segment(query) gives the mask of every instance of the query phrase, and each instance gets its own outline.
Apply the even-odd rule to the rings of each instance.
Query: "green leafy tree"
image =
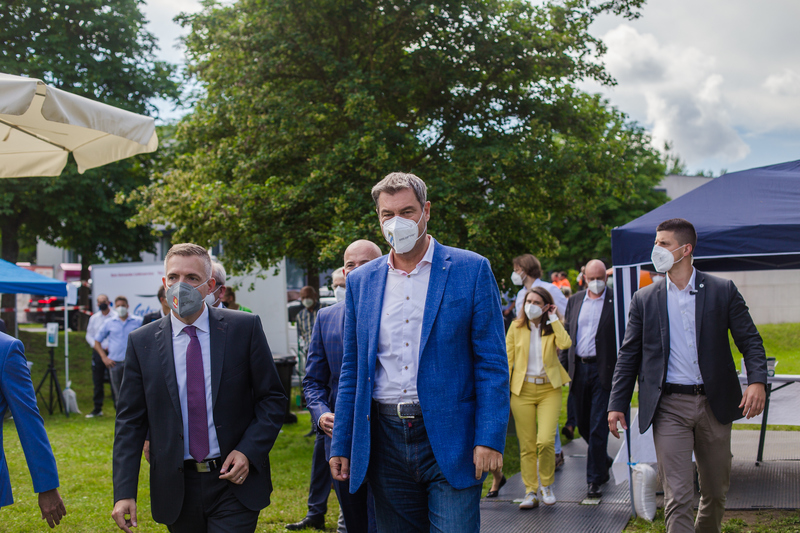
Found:
[[[474,250],[490,258],[498,279],[509,273],[511,257],[529,251],[554,255],[559,245],[552,222],[591,213],[603,198],[626,199],[632,184],[664,175],[658,154],[649,147],[647,135],[604,101],[575,89],[576,81],[589,78],[612,85],[613,81],[596,58],[604,52],[603,44],[588,33],[589,24],[603,12],[634,18],[642,0],[564,0],[541,4],[520,0],[417,1],[413,0],[241,0],[233,4],[206,3],[203,11],[180,19],[192,30],[186,40],[190,72],[204,90],[193,111],[178,128],[181,150],[174,169],[129,198],[145,206],[135,221],[172,223],[177,229],[176,237],[211,243],[223,238],[227,264],[235,270],[292,257],[310,272],[339,264],[344,245],[360,237],[383,243],[369,190],[380,178],[392,171],[411,171],[427,181],[433,212],[429,231],[444,243]]]
[[[0,71],[37,78],[55,87],[137,113],[153,113],[155,108],[151,101],[155,98],[177,99],[179,93],[173,66],[153,59],[157,49],[155,37],[145,30],[140,0],[72,0],[65,2],[50,0],[0,1],[0,25],[3,29],[3,46],[0,52]],[[115,204],[114,195],[149,183],[149,167],[154,156],[145,155],[80,174],[72,161],[61,177],[7,179],[0,182],[0,232],[2,236],[2,257],[11,262],[18,261],[20,233],[39,236],[54,244],[74,249],[82,255],[82,279],[88,279],[88,265],[100,258],[115,259],[134,256],[152,246],[153,237],[143,228],[128,228],[124,222],[136,212],[136,205]],[[13,306],[13,301],[4,296],[3,307]],[[88,293],[83,291],[81,303],[88,304]]]

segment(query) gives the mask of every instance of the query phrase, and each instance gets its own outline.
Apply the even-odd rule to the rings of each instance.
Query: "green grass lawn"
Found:
[[[83,415],[47,414],[40,398],[39,404],[58,464],[61,489],[69,514],[58,530],[76,532],[113,531],[116,527],[109,516],[113,507],[112,472],[113,418],[114,412],[106,384],[105,417],[86,420]],[[285,425],[270,455],[274,488],[271,505],[260,514],[258,532],[282,532],[286,523],[297,521],[305,515],[313,439],[304,437],[310,427],[309,414],[303,411],[296,411],[300,418],[299,424]],[[13,422],[7,420],[3,425],[3,437],[12,483],[15,504],[0,510],[0,532],[25,532],[48,529],[39,517],[37,501]],[[779,359],[778,373],[800,374],[800,323],[759,326],[768,355]],[[79,407],[84,414],[92,410],[91,350],[83,339],[84,333],[70,333],[70,377],[78,398]],[[732,517],[723,531],[797,531],[800,515],[781,513],[753,522],[747,517]],[[46,369],[49,358],[42,331],[23,330],[19,331],[29,360],[34,362],[32,373],[34,385],[38,385]],[[153,522],[150,514],[148,466],[143,460],[139,488],[139,531],[167,531],[164,527]],[[507,441],[503,472],[508,477],[519,472],[519,450],[516,436],[510,435]],[[629,524],[628,531],[664,531],[662,513],[653,524],[638,520]],[[332,491],[326,521],[327,531],[335,531],[338,503]],[[56,368],[60,381],[64,385],[64,352],[63,345],[56,349]],[[561,424],[566,420],[566,395],[564,393]],[[491,484],[490,475],[484,484],[484,495]],[[738,351],[733,347],[734,358],[739,361]]]

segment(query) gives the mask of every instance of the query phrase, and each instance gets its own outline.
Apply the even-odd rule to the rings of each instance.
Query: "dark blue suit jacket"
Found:
[[[0,425],[7,409],[11,410],[32,479],[35,493],[44,492],[58,487],[59,483],[55,460],[37,405],[33,384],[27,365],[22,344],[19,340],[0,332]],[[2,445],[2,428],[0,428],[0,507],[11,505],[13,501],[8,468]]]
[[[503,453],[509,412],[509,375],[499,292],[488,261],[475,253],[435,243],[421,332],[417,388],[426,428],[433,453],[444,476],[455,489],[462,489],[482,483],[483,478],[476,481],[473,459],[474,446],[483,445]],[[370,454],[370,413],[377,356],[378,335],[388,270],[387,257],[382,256],[348,274],[347,285],[343,364],[340,379],[331,455],[350,458],[350,491],[355,492],[365,480]]]
[[[343,301],[332,306],[320,309],[314,326],[307,356],[306,375],[303,380],[303,386],[308,408],[311,414],[316,429],[319,419],[324,413],[335,412],[335,407],[343,356],[343,335],[345,311],[345,305]],[[326,460],[330,460],[330,450],[331,440],[326,434],[325,441]]]

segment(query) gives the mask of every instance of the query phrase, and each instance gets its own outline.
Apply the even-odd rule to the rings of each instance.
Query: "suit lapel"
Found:
[[[604,296],[604,301],[599,322],[598,331],[605,331],[608,323],[613,320],[613,312],[614,308],[613,301],[613,293],[611,290],[607,290]]]
[[[212,409],[215,406],[219,390],[225,350],[227,324],[224,320],[224,314],[214,308],[209,308],[210,351],[211,373],[212,399]]]
[[[159,358],[169,394],[178,417],[181,417],[180,399],[178,390],[173,350],[171,320],[168,316],[160,320],[159,329],[155,335],[156,344],[158,352]]]
[[[368,278],[363,281],[361,297],[368,302],[359,302],[357,314],[361,323],[368,325],[358,329],[368,335],[368,357],[369,375],[374,377],[377,355],[378,341],[380,329],[381,315],[388,273],[387,257],[383,256],[376,262],[375,269]],[[379,334],[371,334],[376,331]]]
[[[661,333],[662,347],[662,352],[664,355],[664,375],[666,375],[670,350],[669,327],[669,323],[667,302],[666,279],[656,288],[657,309]]]
[[[435,245],[423,318],[421,332],[419,356],[423,354],[440,306],[447,281],[451,264],[449,256],[443,246],[437,242]]]
[[[696,271],[695,276],[695,283],[694,290],[696,291],[695,312],[696,348],[697,346],[699,352],[701,333],[702,321],[704,310],[705,301],[704,278],[705,276],[700,271]]]

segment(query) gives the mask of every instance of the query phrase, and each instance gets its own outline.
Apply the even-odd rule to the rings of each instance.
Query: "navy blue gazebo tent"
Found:
[[[650,257],[655,237],[655,229],[660,222],[673,218],[684,218],[693,223],[698,233],[698,241],[694,257],[696,266],[703,271],[738,271],[800,268],[800,160],[725,174],[661,206],[625,225],[612,230],[612,257],[614,265],[617,328],[619,342],[623,338],[629,304],[633,294],[638,288],[640,267],[651,264]]]

